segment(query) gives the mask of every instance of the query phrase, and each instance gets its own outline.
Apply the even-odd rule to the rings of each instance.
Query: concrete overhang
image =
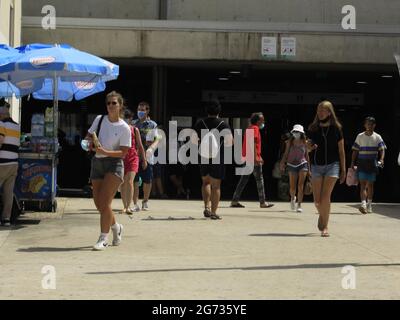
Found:
[[[236,61],[258,63],[282,62],[287,60],[281,58],[269,60],[264,59],[261,54],[261,37],[266,36],[276,37],[278,41],[282,37],[295,37],[297,45],[296,50],[296,57],[290,59],[289,62],[337,64],[386,64],[395,65],[394,53],[400,52],[400,26],[359,25],[357,30],[345,31],[338,25],[314,24],[301,23],[293,24],[250,23],[236,22],[196,21],[124,20],[103,19],[57,18],[57,28],[53,30],[44,30],[41,25],[42,17],[23,17],[23,43],[41,42],[48,43],[67,43],[82,50],[104,57],[165,60],[222,61]]]

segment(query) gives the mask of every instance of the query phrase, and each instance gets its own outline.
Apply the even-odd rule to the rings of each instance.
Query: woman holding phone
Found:
[[[92,150],[96,152],[92,160],[90,177],[93,188],[93,196],[95,204],[101,216],[100,220],[101,232],[99,239],[92,249],[98,251],[104,250],[108,245],[108,235],[110,228],[113,232],[113,245],[117,246],[121,243],[122,237],[123,226],[117,223],[111,205],[116,193],[124,178],[124,164],[123,160],[131,147],[131,130],[127,123],[123,120],[124,104],[124,100],[120,93],[113,91],[106,96],[107,115],[97,117],[88,131],[87,139],[93,143],[98,131],[98,141],[99,145],[90,144]]]

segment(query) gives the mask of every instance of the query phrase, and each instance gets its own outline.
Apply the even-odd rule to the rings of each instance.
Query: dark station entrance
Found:
[[[149,101],[152,107],[152,118],[167,128],[172,117],[184,117],[186,124],[193,124],[204,115],[202,101],[218,98],[223,108],[222,118],[226,118],[232,128],[245,127],[247,118],[254,112],[263,112],[266,118],[266,127],[263,131],[263,157],[265,161],[264,172],[268,200],[277,200],[277,180],[272,178],[272,168],[279,157],[281,135],[289,131],[293,125],[298,123],[306,127],[312,122],[318,102],[324,99],[332,100],[344,128],[347,164],[349,164],[352,144],[357,134],[363,130],[362,121],[364,117],[371,115],[377,119],[377,132],[381,134],[388,147],[386,165],[376,184],[376,202],[397,202],[400,192],[400,170],[397,163],[400,141],[400,86],[399,75],[396,65],[334,65],[287,63],[238,64],[219,62],[170,62],[109,59],[120,65],[120,77],[107,85],[107,91],[116,90],[122,93],[134,112],[139,101]],[[101,93],[84,100],[61,104],[61,140],[64,144],[59,167],[59,185],[61,189],[75,188],[80,189],[86,186],[89,174],[88,161],[78,143],[85,133],[93,116],[105,112],[104,98],[106,93]],[[50,102],[24,99],[22,110],[23,132],[29,132],[31,115],[36,112],[43,112]],[[190,165],[185,168],[185,187],[190,190],[191,198],[200,198],[200,177],[197,165]],[[345,186],[337,186],[333,195],[334,201],[358,201],[358,189]],[[222,190],[222,196],[226,201],[231,198],[238,179],[234,174],[234,166],[229,166]],[[257,200],[255,180],[251,179],[243,196],[246,200]],[[168,164],[163,173],[166,192],[173,196],[172,185],[168,178]]]

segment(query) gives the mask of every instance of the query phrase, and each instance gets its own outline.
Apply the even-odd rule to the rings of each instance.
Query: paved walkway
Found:
[[[0,299],[285,299],[400,299],[400,205],[376,205],[374,214],[360,215],[355,204],[334,204],[330,225],[331,238],[321,238],[316,227],[317,219],[312,204],[306,203],[302,214],[290,212],[287,203],[277,203],[273,209],[260,209],[255,202],[245,203],[245,209],[230,209],[227,202],[223,202],[219,212],[224,220],[218,221],[205,220],[202,216],[202,207],[200,201],[150,201],[151,211],[138,213],[133,219],[119,215],[118,220],[126,227],[121,247],[109,247],[105,252],[92,252],[91,247],[98,238],[99,218],[91,199],[59,199],[59,212],[55,214],[32,213],[23,216],[22,224],[10,232],[0,228]],[[342,281],[347,275],[342,273],[343,267],[348,265],[355,267],[355,289],[343,290]],[[56,290],[42,289],[54,283],[43,281],[51,276],[42,274],[43,266],[53,266],[56,274]],[[122,208],[120,200],[115,200],[114,209]]]

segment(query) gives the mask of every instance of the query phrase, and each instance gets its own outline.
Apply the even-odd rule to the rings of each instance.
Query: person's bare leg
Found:
[[[328,229],[329,217],[331,209],[331,195],[335,185],[338,179],[333,177],[325,177],[322,189],[320,208],[320,215],[321,217],[323,230],[322,231],[322,235],[327,235],[328,233]]]
[[[323,178],[321,177],[313,179],[312,178],[312,182],[313,194],[314,204],[319,214],[321,214],[320,208],[321,198],[322,188],[323,182]]]
[[[305,180],[307,176],[307,172],[303,171],[299,172],[297,191],[297,197],[298,203],[300,206],[303,201],[304,193],[304,186]]]
[[[156,182],[157,183],[157,187],[159,195],[162,196],[164,195],[164,191],[163,187],[162,180],[161,178],[158,178]]]
[[[146,202],[149,200],[151,192],[152,187],[152,183],[151,182],[149,183],[143,183],[143,189],[144,197],[143,201]]]
[[[368,198],[367,196],[368,201],[371,201],[372,202],[374,194],[374,182],[368,182],[367,186],[367,190]]]
[[[111,205],[119,186],[121,183],[121,179],[113,174],[106,174],[99,194],[100,199],[101,227],[101,233],[109,233],[110,227],[116,223],[115,217],[112,209]]]
[[[202,177],[202,196],[204,204],[205,209],[211,209],[210,205],[211,197],[211,181],[209,176],[205,176],[207,177]]]
[[[360,196],[361,202],[366,201],[367,199],[367,187],[368,181],[364,180],[360,180]]]
[[[290,192],[291,200],[295,199],[296,195],[297,180],[298,176],[297,173],[294,173],[290,172],[289,175],[290,188]]]
[[[135,206],[137,205],[139,198],[139,188],[140,190],[139,186],[139,182],[134,182],[134,186],[133,201]]]
[[[124,212],[127,208],[127,195],[128,189],[127,191],[128,183],[128,175],[127,173],[124,177],[124,181],[120,187],[121,200],[122,200],[123,206],[123,210]]]
[[[91,181],[92,185],[93,199],[96,207],[99,212],[100,212],[100,192],[102,187],[103,181],[104,180],[93,180]]]
[[[130,206],[132,202],[134,190],[133,181],[135,176],[135,172],[129,172],[125,175],[123,184],[121,187],[121,196],[124,206],[125,210],[129,209]]]
[[[319,215],[318,222],[318,228],[321,232],[323,229],[321,214],[321,201],[322,187],[324,178],[320,177],[317,178],[313,179],[312,178],[313,197],[315,206]]]
[[[218,179],[211,178],[211,213],[215,216],[219,205],[221,194],[221,181],[222,180]]]

